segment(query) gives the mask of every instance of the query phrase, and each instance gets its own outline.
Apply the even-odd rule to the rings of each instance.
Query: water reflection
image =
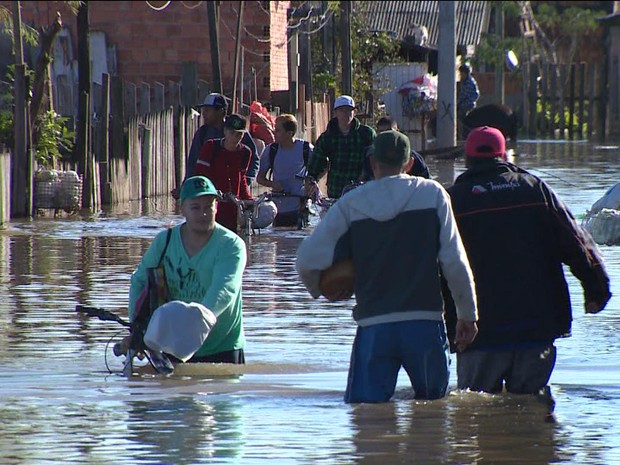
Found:
[[[182,220],[171,199],[159,199],[113,207],[94,216],[13,222],[0,238],[0,464],[78,463],[270,463],[388,464],[401,463],[491,464],[520,463],[607,464],[620,463],[620,365],[616,357],[620,347],[620,247],[600,247],[610,272],[613,296],[606,310],[598,315],[584,315],[580,283],[568,276],[574,307],[573,337],[557,341],[558,361],[551,382],[556,400],[557,424],[544,423],[544,407],[527,398],[452,392],[446,399],[427,403],[414,401],[405,375],[391,404],[348,406],[342,400],[355,326],[351,318],[352,301],[335,303],[309,297],[294,271],[295,252],[306,231],[268,230],[250,240],[243,290],[248,364],[241,374],[190,372],[166,379],[146,377],[131,380],[107,374],[104,362],[105,345],[122,329],[119,325],[86,318],[74,312],[76,303],[100,306],[126,316],[127,292],[131,273],[158,230]],[[619,148],[579,143],[525,142],[519,144],[516,163],[545,179],[578,217],[620,177]],[[446,186],[464,170],[463,159],[450,162],[428,159],[431,173]],[[451,390],[456,376],[452,365]]]
[[[205,463],[212,459],[233,459],[240,456],[243,443],[244,431],[239,407],[234,400],[221,400],[209,402],[199,396],[194,397],[177,397],[165,400],[131,402],[127,412],[127,441],[138,445],[143,456],[150,460],[173,464],[188,464]]]
[[[386,404],[364,404],[353,407],[351,411],[357,464],[380,465],[387,463],[406,463],[435,464],[469,463],[506,464],[510,463],[549,464],[560,459],[561,442],[558,424],[545,422],[546,408],[529,396],[495,396],[473,393],[453,393],[445,399],[431,402],[403,401]],[[563,459],[570,458],[563,454]]]

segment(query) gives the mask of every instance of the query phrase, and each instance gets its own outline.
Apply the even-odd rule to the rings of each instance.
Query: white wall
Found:
[[[409,136],[413,149],[419,150],[422,148],[421,129],[421,117],[411,117],[403,115],[402,101],[402,97],[398,92],[399,88],[405,83],[427,73],[427,63],[399,63],[397,64],[387,64],[375,65],[374,69],[375,83],[373,88],[386,91],[379,98],[385,105],[386,113],[396,119],[400,130]],[[429,136],[427,131],[427,141]]]

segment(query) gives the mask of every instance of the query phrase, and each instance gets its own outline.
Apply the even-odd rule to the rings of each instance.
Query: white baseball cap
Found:
[[[343,95],[338,97],[335,101],[334,106],[334,110],[340,107],[347,106],[352,107],[350,108],[355,108],[355,103],[352,97],[347,95]]]

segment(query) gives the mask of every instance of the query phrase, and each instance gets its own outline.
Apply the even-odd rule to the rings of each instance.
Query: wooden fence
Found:
[[[581,139],[604,138],[604,117],[606,109],[606,102],[604,86],[604,69],[602,65],[582,63],[546,65],[529,64],[524,67],[523,82],[523,100],[524,104],[523,121],[525,132],[530,138]]]
[[[0,228],[5,228],[10,219],[11,207],[11,153],[0,147]]]
[[[162,195],[168,195],[181,181],[185,168],[186,153],[189,149],[194,133],[199,128],[199,118],[189,105],[184,106],[181,96],[181,85],[171,82],[166,90],[163,85],[150,86],[144,83],[139,89],[134,83],[123,82],[120,78],[105,76],[101,86],[95,85],[93,89],[93,144],[91,148],[99,171],[99,186],[102,204],[113,204]],[[206,94],[206,88],[201,92]]]
[[[160,84],[153,85],[143,84],[139,87],[132,83],[123,82],[120,78],[104,75],[102,86],[95,85],[93,89],[92,148],[95,166],[91,168],[98,173],[93,189],[99,191],[102,204],[115,204],[145,198],[169,194],[172,189],[180,185],[184,176],[186,160],[193,137],[201,122],[198,113],[192,109],[196,101],[203,101],[208,92],[205,82],[191,81],[176,83],[170,82],[167,88]],[[317,103],[306,101],[297,115],[300,127],[298,135],[312,142],[325,130],[331,113],[329,103],[325,101]]]

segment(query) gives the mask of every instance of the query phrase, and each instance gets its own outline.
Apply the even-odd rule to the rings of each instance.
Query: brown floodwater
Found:
[[[0,235],[0,464],[103,463],[198,464],[620,464],[620,285],[620,247],[600,246],[612,279],[612,297],[606,310],[597,315],[584,315],[582,291],[576,279],[568,275],[574,310],[573,336],[558,341],[558,362],[550,383],[556,402],[555,423],[546,421],[545,407],[530,396],[492,395],[456,391],[454,362],[449,396],[429,403],[414,400],[403,372],[393,402],[375,405],[346,405],[342,400],[355,325],[350,316],[351,302],[337,303],[311,299],[300,283],[293,267],[296,248],[308,231],[266,230],[249,242],[249,263],[244,276],[244,294],[247,366],[228,368],[185,367],[169,377],[143,375],[129,379],[120,376],[121,361],[112,355],[112,343],[126,333],[120,325],[76,315],[76,303],[100,306],[126,316],[129,277],[154,235],[168,224],[182,221],[171,199],[156,199],[115,207],[96,215],[66,219],[40,218],[30,221],[14,221]],[[546,180],[578,218],[612,185],[620,180],[620,148],[580,142],[568,143],[521,141],[515,162]],[[432,173],[447,186],[463,169],[463,162],[429,162]]]

